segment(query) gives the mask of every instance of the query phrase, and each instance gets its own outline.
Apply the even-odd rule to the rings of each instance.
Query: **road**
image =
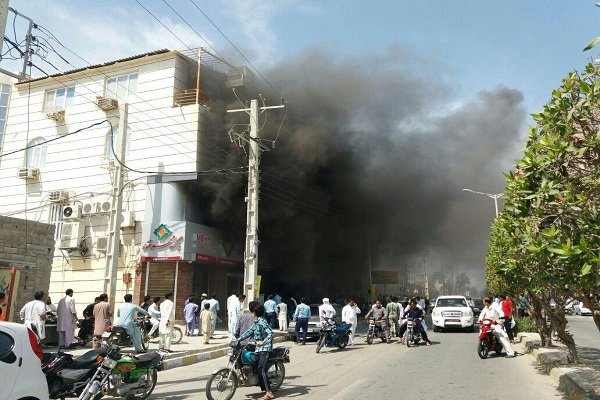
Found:
[[[324,348],[319,355],[315,353],[315,342],[302,346],[289,342],[283,344],[291,347],[291,363],[286,364],[286,379],[282,387],[276,394],[277,398],[329,399],[333,400],[410,398],[415,399],[455,399],[476,400],[511,399],[544,400],[565,398],[556,389],[551,379],[537,371],[530,356],[523,355],[510,359],[496,356],[485,360],[479,359],[476,353],[476,333],[453,332],[435,333],[429,331],[433,346],[406,347],[401,345],[376,342],[370,346],[364,344],[364,336],[355,338],[357,345],[341,351]],[[165,371],[159,373],[159,383],[150,399],[161,399],[176,400],[206,398],[204,391],[207,377],[211,371],[224,367],[227,361],[225,357],[189,366]],[[234,399],[257,399],[261,393],[258,387],[238,388]]]
[[[600,334],[591,316],[568,316],[568,329],[573,335],[577,347],[580,360],[596,368],[600,369]]]

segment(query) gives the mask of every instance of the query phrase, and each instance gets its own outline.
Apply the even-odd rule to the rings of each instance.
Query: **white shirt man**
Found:
[[[227,298],[227,304],[228,326],[228,330],[231,338],[233,338],[237,329],[237,326],[240,315],[239,314],[240,306],[240,302],[238,297],[235,291],[232,295]]]
[[[361,312],[361,311],[353,300],[350,300],[347,305],[342,308],[342,321],[348,323],[352,325],[349,345],[352,345],[356,330],[358,321],[358,316]]]
[[[502,323],[500,319],[503,315],[501,310],[499,314],[497,307],[492,304],[490,300],[486,298],[484,301],[485,306],[481,312],[479,316],[479,324],[484,319],[490,319],[496,321],[496,323],[494,326],[494,334],[498,340],[499,340],[506,351],[508,357],[515,357],[515,353],[510,344],[507,333],[502,329]]]
[[[57,306],[57,328],[59,339],[59,346],[68,347],[72,345],[74,341],[74,331],[76,327],[77,317],[75,306],[75,301],[73,297],[73,289],[67,289],[63,298],[59,302]]]
[[[319,308],[319,317],[321,322],[325,322],[326,320],[327,319],[332,318],[336,315],[336,311],[330,303],[330,302],[328,298],[323,298],[323,303]]]
[[[170,347],[175,317],[175,309],[174,304],[172,300],[172,293],[168,293],[165,297],[165,299],[160,305],[160,311],[159,334],[160,335],[159,342],[159,348],[170,352]]]
[[[214,337],[214,332],[216,327],[217,321],[218,313],[220,310],[219,302],[216,299],[214,293],[208,301],[210,305],[209,311],[211,312],[211,318],[212,322],[211,331],[209,336],[210,338]]]
[[[159,326],[160,318],[160,313],[158,304],[157,304],[160,299],[159,298],[154,298],[159,300],[154,301],[148,308],[148,312],[150,316],[150,321],[152,325],[152,327],[148,335],[151,337]]]
[[[24,321],[24,325],[35,331],[40,341],[45,338],[46,305],[42,300],[44,293],[41,291],[37,291],[34,296],[34,300],[26,303],[20,311],[20,318]]]

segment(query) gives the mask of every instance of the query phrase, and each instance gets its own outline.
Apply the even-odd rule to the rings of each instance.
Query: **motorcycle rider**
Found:
[[[330,303],[329,299],[328,298],[324,298],[322,299],[323,303],[319,308],[319,316],[321,324],[325,323],[336,315],[336,311]]]
[[[478,321],[481,324],[482,319],[490,319],[495,322],[494,329],[494,334],[498,341],[499,340],[506,351],[507,355],[506,357],[511,358],[516,357],[516,354],[512,348],[508,339],[507,333],[503,330],[502,326],[503,316],[496,306],[492,304],[492,300],[488,297],[483,299],[483,301],[485,306],[481,312]]]
[[[130,336],[132,343],[135,348],[136,352],[140,353],[144,352],[141,343],[141,334],[140,330],[136,324],[136,314],[148,315],[147,311],[137,305],[132,303],[132,295],[127,293],[124,297],[125,303],[120,306],[117,312],[118,321],[114,326],[120,326],[124,328]]]
[[[404,316],[405,318],[402,323],[399,330],[399,336],[400,338],[397,343],[404,344],[404,338],[403,336],[407,329],[407,318],[412,318],[414,322],[413,328],[420,332],[421,336],[426,342],[429,347],[433,343],[429,340],[425,330],[420,322],[420,321],[424,316],[424,312],[422,308],[418,306],[417,302],[415,298],[410,298],[408,308]]]
[[[377,299],[374,305],[364,318],[368,320],[371,316],[375,321],[375,328],[380,330],[384,332],[385,336],[387,342],[390,343],[390,336],[388,327],[386,322],[387,320],[387,313],[386,309],[382,307],[381,300]]]

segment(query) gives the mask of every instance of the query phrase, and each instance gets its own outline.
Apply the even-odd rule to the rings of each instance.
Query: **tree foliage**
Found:
[[[530,128],[529,137],[522,159],[518,161],[514,169],[506,174],[506,204],[504,210],[494,222],[492,228],[486,275],[488,286],[492,291],[506,291],[513,294],[525,290],[534,295],[547,313],[556,314],[557,320],[550,316],[560,336],[566,322],[560,314],[549,309],[549,298],[555,299],[559,311],[568,297],[579,297],[594,313],[594,320],[600,330],[600,183],[600,69],[592,63],[586,66],[584,73],[571,72],[563,81],[561,87],[553,91],[551,99],[538,114],[532,115],[538,126]]]

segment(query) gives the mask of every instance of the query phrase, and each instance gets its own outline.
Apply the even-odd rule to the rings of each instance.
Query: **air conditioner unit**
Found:
[[[102,162],[101,167],[108,170],[114,170],[115,168],[115,163],[114,159],[112,159],[104,158]]]
[[[66,220],[77,220],[81,219],[82,215],[82,205],[78,204],[71,203],[63,208],[63,219]]]
[[[85,228],[84,224],[79,222],[66,222],[63,223],[61,235],[59,244],[59,248],[64,249],[74,249],[79,248],[80,244],[83,239],[84,230]]]
[[[91,215],[99,213],[101,204],[98,202],[92,202],[88,203],[84,203],[82,207],[82,215]]]
[[[48,194],[48,198],[49,202],[56,203],[66,203],[69,199],[69,192],[67,191],[50,191]]]
[[[102,202],[100,206],[100,212],[103,213],[107,213],[111,211],[112,207],[112,203],[109,201],[104,201],[106,202]]]
[[[57,107],[52,107],[44,110],[45,113],[47,118],[55,120],[57,122],[64,122],[65,118],[65,111],[63,108]]]
[[[135,216],[134,212],[122,212],[121,217],[120,229],[123,229],[135,227]]]
[[[108,237],[98,237],[96,240],[96,250],[99,252],[107,252],[108,250]]]
[[[98,107],[99,108],[105,112],[117,109],[118,107],[118,101],[115,99],[101,96],[97,96],[97,101],[96,103]]]
[[[18,177],[19,179],[32,180],[38,180],[40,176],[40,169],[38,168],[23,167],[18,169]]]

